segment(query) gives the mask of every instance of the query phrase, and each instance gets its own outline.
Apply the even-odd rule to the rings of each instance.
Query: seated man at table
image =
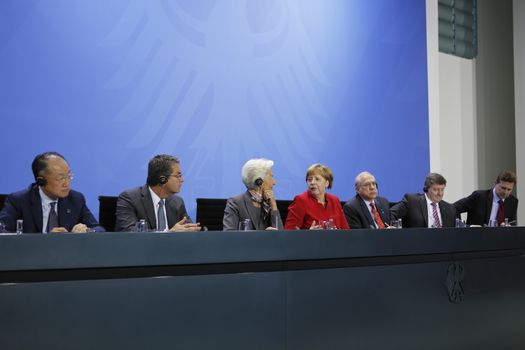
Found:
[[[475,191],[467,197],[461,199],[454,203],[456,209],[458,214],[467,212],[467,224],[480,226],[487,225],[490,220],[497,223],[498,226],[505,225],[506,218],[510,225],[516,225],[517,217],[518,199],[511,193],[517,181],[516,174],[511,171],[503,171],[497,177],[495,185],[492,189]]]
[[[441,175],[437,173],[430,173],[425,180],[423,190],[425,194],[406,194],[402,200],[391,208],[391,215],[392,219],[402,219],[403,227],[424,227],[428,228],[455,227],[456,211],[453,205],[443,200],[444,192],[446,185],[446,179]]]
[[[4,207],[0,213],[0,221],[4,224],[7,231],[12,232],[16,230],[16,220],[23,220],[23,233],[71,232],[78,233],[93,231],[105,231],[98,223],[86,205],[85,197],[81,193],[71,189],[71,182],[73,176],[67,162],[63,156],[55,152],[46,152],[36,156],[32,163],[32,169],[35,180],[27,189],[8,195]]]
[[[169,155],[161,154],[154,157],[149,161],[148,166],[147,184],[121,193],[117,201],[116,216],[116,231],[134,231],[139,220],[144,219],[146,223],[146,230],[155,231],[199,231],[201,228],[199,223],[192,223],[188,215],[182,198],[176,195],[180,190],[184,180],[181,172],[179,159]]]
[[[345,203],[343,209],[347,222],[352,229],[367,228],[382,229],[388,227],[390,220],[390,208],[389,201],[385,198],[378,196],[378,186],[375,178],[370,172],[362,172],[355,178],[355,184],[356,196]]]

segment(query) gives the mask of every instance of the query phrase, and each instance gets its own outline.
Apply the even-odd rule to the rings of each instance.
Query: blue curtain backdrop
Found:
[[[399,200],[404,192],[419,191],[429,168],[425,1],[358,0],[262,0],[180,1],[68,0],[36,1],[2,0],[0,4],[0,70],[3,167],[0,173],[0,192],[9,193],[26,187],[32,180],[30,164],[35,154],[54,149],[67,157],[75,175],[72,187],[84,193],[93,212],[98,213],[97,195],[118,195],[121,191],[145,183],[148,160],[157,153],[168,153],[180,157],[185,181],[181,193],[194,219],[196,197],[217,198],[228,197],[245,191],[240,179],[240,168],[248,158],[264,157],[275,160],[276,196],[287,200],[305,190],[305,169],[316,161],[331,166],[335,174],[333,193],[345,201],[354,195],[353,181],[357,173],[364,170],[373,172],[380,183],[380,193],[393,201]]]

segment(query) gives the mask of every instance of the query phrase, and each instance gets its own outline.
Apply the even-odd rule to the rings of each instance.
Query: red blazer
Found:
[[[337,229],[350,229],[342,210],[342,206],[337,196],[326,193],[325,192],[326,208],[320,203],[307,191],[296,196],[288,208],[288,213],[285,224],[285,230],[305,229],[309,229],[314,221],[315,220],[318,225],[320,221],[326,221],[332,218]]]

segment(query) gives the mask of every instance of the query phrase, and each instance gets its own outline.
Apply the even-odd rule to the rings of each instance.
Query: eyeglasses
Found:
[[[69,175],[64,175],[56,177],[55,180],[58,182],[62,183],[70,181],[74,179],[74,175],[72,174],[67,174]]]
[[[174,177],[178,179],[182,178],[183,177],[182,173],[178,172],[180,173],[174,175],[172,174],[168,175],[171,177]]]
[[[377,187],[377,183],[375,182],[367,182],[360,185],[363,187],[367,187],[372,188]]]

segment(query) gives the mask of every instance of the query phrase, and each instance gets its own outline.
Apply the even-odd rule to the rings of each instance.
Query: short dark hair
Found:
[[[60,154],[57,152],[52,151],[48,152],[45,152],[37,155],[34,159],[32,163],[32,170],[35,180],[44,172],[46,172],[48,168],[48,161],[50,158],[57,157],[62,159],[67,162],[65,158]]]
[[[173,164],[177,164],[181,162],[175,157],[170,155],[164,154],[160,154],[155,156],[149,161],[148,165],[148,169],[147,184],[150,186],[154,186],[160,184],[160,178],[164,176],[164,177],[168,177],[171,175],[172,169]]]
[[[446,180],[441,174],[435,173],[430,173],[425,179],[423,190],[426,193],[431,186],[435,184],[442,185],[446,185],[447,181]]]
[[[516,184],[517,180],[516,174],[514,172],[506,170],[499,173],[496,180],[496,184],[502,182],[507,182]]]

